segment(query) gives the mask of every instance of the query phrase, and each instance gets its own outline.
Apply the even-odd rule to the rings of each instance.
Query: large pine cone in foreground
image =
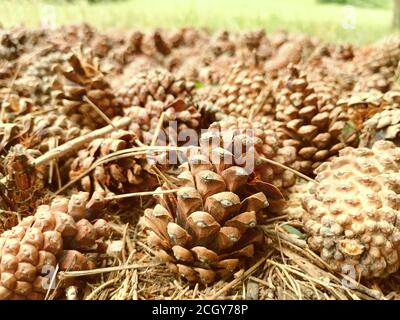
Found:
[[[47,272],[58,265],[60,270],[67,270],[72,271],[90,269],[95,265],[83,254],[87,252],[103,252],[105,248],[102,238],[108,235],[109,229],[106,222],[100,218],[93,224],[84,218],[100,212],[104,205],[104,201],[99,194],[95,194],[89,202],[88,193],[80,193],[68,199],[61,197],[54,199],[50,206],[46,205],[40,206],[34,215],[24,218],[19,225],[7,231],[0,235],[0,300],[15,299],[43,299],[47,291],[46,284],[50,283],[51,278],[48,277]]]
[[[400,241],[399,217],[400,203],[400,148],[396,148],[393,143],[386,141],[381,141],[374,144],[373,149],[363,148],[346,148],[342,150],[337,158],[320,166],[317,170],[316,184],[309,190],[309,194],[304,196],[303,201],[305,230],[309,235],[308,243],[333,269],[339,272],[347,273],[354,267],[356,279],[360,276],[367,277],[384,277],[398,270],[400,263],[399,259]]]
[[[176,196],[167,195],[159,196],[159,204],[153,209],[148,209],[145,213],[144,221],[149,230],[149,243],[159,249],[159,257],[166,262],[171,270],[181,275],[190,281],[200,281],[204,283],[209,283],[220,278],[228,277],[245,263],[248,259],[254,257],[256,246],[263,243],[264,237],[263,233],[257,226],[262,217],[262,213],[268,205],[267,197],[276,198],[282,196],[273,185],[261,182],[255,175],[256,170],[240,164],[230,151],[221,147],[211,148],[209,143],[211,139],[224,140],[218,131],[209,131],[201,137],[202,154],[192,155],[187,163],[183,164],[183,172],[179,175],[180,185]],[[251,143],[251,138],[243,134],[237,134],[232,136],[224,142],[238,143],[242,146],[246,143]],[[251,160],[247,158],[253,150],[243,154],[245,160]]]

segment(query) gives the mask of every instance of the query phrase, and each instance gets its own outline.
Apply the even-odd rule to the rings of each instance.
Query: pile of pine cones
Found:
[[[82,287],[93,278],[62,277],[63,272],[89,270],[104,264],[109,257],[106,249],[117,237],[115,221],[129,222],[129,212],[140,211],[138,227],[146,236],[156,258],[165,263],[170,271],[191,284],[208,286],[218,280],[226,281],[250,265],[268,249],[269,240],[262,228],[264,221],[283,214],[287,198],[302,197],[296,216],[311,249],[320,255],[333,272],[343,273],[350,265],[361,279],[385,277],[400,269],[400,229],[398,223],[400,208],[400,93],[397,81],[400,57],[400,38],[391,38],[364,47],[330,44],[305,36],[257,31],[236,33],[226,31],[213,34],[190,28],[169,32],[162,30],[145,33],[139,31],[123,34],[101,33],[86,25],[66,27],[51,31],[18,29],[0,31],[0,299],[82,298]],[[309,180],[307,187],[297,188],[303,179]],[[56,287],[51,286],[53,280],[59,281]]]

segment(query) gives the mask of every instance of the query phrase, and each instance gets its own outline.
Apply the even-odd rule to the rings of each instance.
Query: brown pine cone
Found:
[[[265,74],[256,66],[250,66],[240,63],[227,70],[224,77],[220,81],[218,87],[212,88],[207,100],[214,104],[228,114],[248,117],[252,111],[254,115],[261,114],[266,117],[270,116],[271,119],[274,109],[274,99],[271,82],[267,78]]]
[[[45,113],[47,114],[33,116],[29,114],[24,117],[19,119],[16,123],[20,124],[23,129],[23,134],[19,140],[22,145],[27,148],[39,150],[41,153],[45,153],[55,147],[89,132],[89,128],[82,128],[72,121],[65,115],[61,115],[57,113]],[[67,154],[64,158],[68,157]]]
[[[357,51],[356,52],[353,61],[355,68],[354,72],[359,77],[354,89],[355,92],[367,92],[373,89],[378,90],[383,93],[387,92],[391,87],[395,80],[396,71],[400,60],[400,41],[395,37],[388,37],[370,46]]]
[[[25,35],[20,32],[14,32],[17,30],[0,30],[0,60],[8,60],[8,61],[17,59],[24,51],[24,43],[26,39]]]
[[[99,65],[90,55],[84,57],[83,54],[72,54],[68,60],[70,67],[61,71],[65,79],[60,92],[55,91],[52,95],[62,103],[61,112],[67,115],[71,120],[75,122],[93,129],[101,127],[107,124],[103,117],[95,110],[87,100],[88,99],[94,104],[110,119],[122,113],[121,105],[119,104],[112,91],[109,84],[99,69]]]
[[[400,147],[400,111],[399,107],[400,101],[400,92],[394,91],[390,91],[385,94],[381,107],[383,110],[377,113],[369,119],[364,122],[360,137],[360,147],[371,147],[376,141],[383,140],[391,141]]]
[[[263,182],[257,178],[256,173],[258,161],[251,136],[230,131],[231,135],[226,132],[211,129],[202,135],[200,143],[201,153],[189,155],[188,162],[182,165],[183,170],[179,177],[180,183],[176,196],[164,194],[158,197],[159,203],[156,207],[145,211],[144,224],[149,230],[149,244],[159,249],[158,256],[165,261],[171,270],[181,275],[191,282],[211,283],[219,278],[229,277],[255,255],[257,246],[264,242],[264,234],[257,226],[261,220],[263,211],[268,205],[268,199],[281,197],[279,190],[272,185]],[[235,144],[234,151],[229,147]]]
[[[34,215],[24,218],[19,225],[5,232],[0,235],[0,300],[33,300],[44,299],[53,275],[50,271],[55,271],[58,264],[60,271],[73,271],[92,269],[95,264],[83,253],[88,252],[104,252],[105,246],[103,238],[108,236],[110,230],[106,222],[100,218],[93,224],[83,217],[93,215],[93,210],[98,212],[102,205],[102,200],[95,197],[88,201],[88,194],[80,193],[69,199],[61,197],[54,199],[51,205],[43,205],[39,207]]]
[[[21,116],[29,113],[33,111],[33,104],[31,100],[26,98],[21,97],[16,94],[9,94],[8,99],[4,99],[1,104],[1,108],[4,109],[4,114],[2,122],[15,122],[16,119]]]
[[[6,199],[9,210],[18,212],[22,215],[32,212],[46,199],[44,184],[45,168],[37,168],[32,163],[34,157],[41,154],[37,150],[27,149],[18,143],[17,145],[11,147],[4,160],[2,166],[2,170],[4,173],[4,182],[5,190],[3,196]]]
[[[160,31],[156,31],[153,33],[153,37],[154,45],[155,47],[158,52],[165,56],[170,54],[171,53],[171,49],[169,45],[167,43],[162,36]]]
[[[168,71],[161,69],[152,69],[154,70],[144,71],[139,73],[130,78],[130,80],[121,87],[118,93],[118,98],[125,107],[134,106],[150,107],[155,102],[161,102],[164,106],[179,98],[185,101],[188,106],[192,106],[192,98],[194,86],[194,83],[181,78],[176,77]]]
[[[321,101],[309,85],[305,76],[301,74],[297,68],[292,67],[288,78],[281,84],[278,99],[278,104],[276,108],[276,118],[278,121],[277,133],[284,146],[292,146],[296,148],[297,152],[297,170],[308,175],[312,175],[315,168],[331,157],[337,155],[338,151],[348,145],[352,145],[357,143],[357,137],[347,115],[341,107],[330,104],[326,104],[325,99]]]
[[[11,62],[6,60],[1,60],[0,58],[0,80],[4,80],[11,79],[15,72],[16,64],[15,62]]]
[[[336,105],[341,107],[348,115],[352,122],[356,125],[358,129],[362,128],[365,121],[370,118],[376,113],[382,110],[384,104],[386,104],[385,100],[380,92],[374,91],[376,92],[369,92],[354,94],[347,98],[343,98],[338,100]]]
[[[180,141],[179,136],[180,134],[184,138],[188,135],[193,136],[193,129],[196,133],[201,129],[200,124],[204,125],[201,112],[200,110],[193,106],[188,106],[182,99],[177,99],[167,105],[159,101],[148,104],[144,109],[136,106],[124,109],[124,115],[129,117],[133,120],[128,130],[132,130],[145,144],[150,144],[152,141],[162,113],[164,113],[163,123],[162,121],[161,131],[156,141],[156,145],[172,145],[174,146],[181,145],[186,142],[186,140]]]
[[[277,136],[275,131],[271,125],[265,124],[255,121],[251,121],[245,118],[228,116],[217,122],[210,125],[210,129],[220,128],[221,131],[230,130],[240,133],[253,135],[255,139],[255,146],[258,153],[268,159],[273,160],[289,167],[296,167],[296,149],[292,146],[287,146],[283,147]],[[296,176],[291,172],[274,165],[265,163],[259,166],[259,174],[263,181],[267,181],[279,188],[286,188],[292,186],[296,180]]]
[[[14,87],[18,94],[31,100],[35,107],[40,107],[51,108],[54,106],[50,106],[52,97],[51,96],[53,90],[60,90],[61,86],[60,81],[57,77],[57,69],[65,63],[66,55],[58,51],[54,51],[39,57],[32,62],[21,74],[15,81]]]
[[[300,43],[292,41],[282,44],[272,58],[267,60],[264,66],[266,72],[271,73],[275,73],[283,69],[292,63],[296,64],[300,62],[302,55],[302,51],[303,49]]]
[[[235,39],[233,39],[232,35],[227,31],[222,31],[213,36],[209,41],[209,49],[215,57],[217,57],[223,55],[227,55],[232,56],[235,54],[236,50],[236,46]]]
[[[87,175],[81,179],[81,187],[84,191],[91,192],[101,190],[110,191],[114,193],[124,193],[153,190],[158,185],[158,181],[155,176],[149,173],[149,168],[145,158],[146,154],[141,156],[125,157],[100,163]],[[72,162],[69,175],[70,179],[74,179],[91,167],[95,162],[112,153],[138,146],[135,142],[136,136],[126,131],[120,130],[112,133],[110,137],[106,138],[99,138],[92,141],[87,148],[79,151],[77,158]]]
[[[260,46],[263,40],[265,39],[266,35],[265,30],[261,29],[258,29],[260,30],[245,32],[242,36],[242,41],[245,46],[251,51],[253,50],[257,50]]]

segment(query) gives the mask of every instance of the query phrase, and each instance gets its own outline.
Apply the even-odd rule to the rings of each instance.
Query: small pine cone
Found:
[[[176,99],[169,104],[165,104],[159,101],[155,101],[148,104],[147,109],[154,123],[158,122],[161,115],[164,111],[164,126],[171,125],[171,122],[176,122],[178,133],[179,130],[188,128],[197,129],[199,126],[201,115],[195,106],[186,104],[184,100],[180,99]]]
[[[315,168],[331,157],[337,155],[338,151],[348,145],[355,145],[357,142],[357,136],[355,131],[352,127],[347,114],[340,106],[336,106],[332,104],[325,104],[325,100],[320,100],[317,95],[307,81],[306,77],[296,68],[292,66],[288,79],[280,85],[278,100],[278,104],[276,108],[277,130],[278,137],[284,146],[292,146],[296,148],[297,152],[297,163],[298,167],[293,168],[308,175],[312,175]]]
[[[85,57],[81,55],[72,54],[68,60],[69,64],[69,68],[61,71],[64,77],[64,82],[60,91],[54,91],[53,96],[62,103],[61,111],[69,117],[75,122],[93,129],[101,127],[107,124],[104,119],[87,100],[91,101],[95,105],[110,119],[122,113],[121,106],[115,97],[109,85],[104,76],[99,69],[99,65],[91,56]]]
[[[57,79],[57,74],[58,68],[64,64],[66,59],[66,55],[58,51],[55,51],[39,57],[32,62],[15,82],[14,88],[18,93],[19,95],[30,99],[35,106],[40,106],[48,109],[51,104],[53,90],[60,90],[61,86],[59,79]]]
[[[27,149],[18,144],[10,148],[10,149],[6,156],[2,165],[5,173],[5,197],[7,200],[9,209],[18,212],[22,215],[34,211],[36,208],[46,197],[44,186],[44,168],[35,167],[32,163],[34,156],[37,156],[41,154],[37,150]]]
[[[197,48],[187,48],[184,52],[184,47],[180,51],[175,52],[171,55],[170,68],[177,69],[176,74],[181,76],[186,79],[197,82],[197,86],[201,87],[205,84],[210,85],[218,85],[226,76],[226,70],[231,68],[231,66],[237,64],[241,59],[236,56],[232,56],[222,55],[216,58],[210,58],[209,53],[199,53]],[[194,92],[197,98],[200,87]],[[202,100],[204,100],[209,97],[205,96]],[[171,66],[172,62],[175,64]]]
[[[22,129],[23,129],[20,125],[13,123],[1,123],[0,126],[0,152],[6,151],[10,150],[8,149],[16,144],[14,143],[18,143],[19,142],[14,138],[22,136]],[[0,168],[4,166],[0,164]],[[4,172],[4,169],[2,169],[1,172]]]
[[[169,45],[164,39],[162,36],[160,31],[155,31],[153,35],[154,46],[158,52],[165,56],[169,55],[171,53],[171,49]]]
[[[48,113],[46,114],[33,116],[29,114],[17,121],[24,128],[23,132],[24,132],[20,139],[20,143],[27,148],[39,150],[41,153],[45,153],[51,149],[63,144],[77,137],[85,134],[89,132],[89,128],[82,128],[68,118],[67,116],[56,113]],[[62,158],[64,158],[71,155],[67,155]]]
[[[227,31],[224,31],[217,33],[213,38],[209,40],[208,48],[212,53],[214,57],[218,57],[222,55],[225,55],[232,56],[235,54],[236,50],[236,44],[230,33]]]
[[[158,185],[158,181],[153,175],[149,173],[144,155],[133,157],[123,157],[119,159],[99,163],[88,175],[81,179],[81,187],[84,191],[91,192],[98,190],[110,191],[116,193],[125,193],[141,191],[152,190]],[[137,146],[135,142],[136,137],[129,132],[120,130],[112,133],[110,137],[96,139],[91,142],[86,149],[79,150],[78,156],[72,163],[69,175],[70,179],[74,179],[91,167],[95,163],[104,157],[118,151],[131,148]]]
[[[258,153],[268,159],[273,160],[289,167],[297,167],[294,163],[296,160],[296,149],[292,146],[283,147],[280,142],[273,128],[265,124],[255,121],[249,121],[248,119],[239,117],[239,118],[227,116],[220,121],[210,125],[210,129],[219,128],[223,131],[228,131],[233,130],[245,134],[251,134],[256,139],[255,146]],[[292,171],[285,170],[278,166],[272,165],[264,162],[258,169],[260,177],[265,181],[267,181],[273,184],[279,188],[286,188],[291,186],[296,182],[296,177]]]
[[[385,102],[383,96],[380,92],[366,92],[364,93],[354,94],[347,98],[341,99],[337,101],[336,105],[342,108],[348,115],[349,119],[356,125],[358,129],[361,129],[365,121],[370,118],[376,113],[380,110]]]
[[[219,85],[212,89],[207,100],[214,104],[228,114],[248,117],[252,111],[254,115],[260,114],[267,119],[271,119],[274,112],[274,98],[270,81],[266,78],[265,74],[256,67],[250,67],[240,63],[235,65],[225,72],[225,76],[219,81]]]
[[[395,147],[393,143],[386,141],[380,141],[375,143],[372,149],[364,148],[355,149],[350,147],[341,150],[338,157],[320,166],[317,170],[316,184],[313,185],[303,199],[303,207],[306,212],[303,217],[303,221],[306,232],[309,236],[308,241],[310,248],[319,253],[323,259],[336,271],[346,273],[354,274],[357,279],[360,275],[367,278],[376,277],[384,277],[398,270],[400,264],[398,254],[400,246],[400,232],[397,223],[400,206],[400,149]]]
[[[265,30],[261,29],[259,30],[249,32],[245,32],[242,37],[242,41],[245,46],[251,51],[256,50],[260,47],[261,43],[265,37],[266,35]]]
[[[0,58],[0,80],[10,79],[15,73],[16,63],[10,61],[2,60]]]
[[[365,122],[363,128],[361,132],[360,141],[360,147],[370,147],[377,141],[382,140],[386,140],[394,142],[396,146],[400,146],[400,109],[397,107],[391,107],[393,108],[388,108],[376,114],[370,119]]]
[[[309,83],[321,100],[325,101],[325,103],[336,103],[340,96],[344,91],[347,92],[353,90],[355,79],[353,72],[352,65],[341,58],[335,58],[335,52],[338,48],[336,45],[332,50],[328,45],[322,44],[310,55],[302,67]]]
[[[15,94],[9,94],[8,99],[2,100],[1,107],[4,111],[4,115],[2,121],[5,122],[13,122],[19,117],[28,113],[32,112],[33,108],[33,104],[31,100],[26,98],[21,97]]]
[[[44,204],[38,208],[35,215],[24,218],[19,225],[5,232],[0,235],[0,300],[16,299],[20,300],[31,299],[35,300],[44,298],[51,281],[57,265],[61,271],[71,271],[91,269],[94,264],[83,254],[87,251],[95,252],[104,249],[103,237],[108,236],[110,230],[104,220],[98,220],[93,224],[82,217],[86,214],[81,214],[74,219],[71,215],[71,211],[76,211],[77,205],[85,208],[82,213],[89,211],[88,202],[76,204],[79,201],[60,197],[53,200],[50,206]],[[76,196],[87,199],[87,195],[81,193]]]
[[[103,33],[96,33],[90,43],[89,46],[92,50],[94,56],[102,58],[106,58],[110,53],[113,47],[118,45],[118,41],[116,37],[110,37],[110,35]]]
[[[267,60],[264,66],[266,72],[271,73],[275,73],[285,68],[290,64],[294,63],[295,64],[299,63],[301,59],[303,49],[301,44],[293,41],[282,44],[276,52],[271,59]]]
[[[367,92],[371,90],[377,90],[383,93],[387,92],[392,86],[395,81],[396,72],[400,58],[400,40],[396,37],[389,37],[362,49],[357,51],[356,52],[353,61],[355,68],[354,73],[357,75],[358,81],[355,85],[354,91],[359,92]]]
[[[251,136],[231,131],[231,133],[211,129],[202,135],[200,143],[201,153],[189,155],[188,162],[182,165],[183,172],[177,177],[180,181],[176,197],[164,194],[158,197],[160,203],[153,209],[145,210],[144,223],[149,230],[148,243],[159,249],[158,254],[159,258],[166,262],[170,269],[192,282],[210,283],[220,278],[228,278],[256,254],[256,248],[264,242],[264,234],[257,226],[261,220],[263,211],[268,205],[268,199],[276,197],[280,198],[280,193],[273,185],[263,182],[256,177],[257,157]],[[231,152],[229,145],[236,147]]]
[[[362,147],[371,147],[376,141],[383,140],[388,140],[393,142],[399,146],[400,144],[400,114],[399,110],[400,102],[400,91],[390,90],[383,95],[379,95],[380,99],[374,105],[370,105],[360,111],[356,106],[354,113],[361,124],[360,145]]]
[[[153,137],[159,123],[161,115],[163,114],[163,122],[161,127],[161,131],[155,143],[159,145],[172,145],[174,146],[181,145],[187,141],[179,141],[179,135],[183,137],[187,135],[193,136],[193,130],[197,131],[201,128],[202,115],[198,108],[192,105],[188,105],[181,99],[176,99],[168,104],[166,104],[160,101],[153,101],[152,103],[148,103],[146,107],[142,108],[135,106],[124,109],[124,115],[130,117],[132,120],[129,130],[133,131],[136,135],[142,139],[145,144],[151,144]]]
[[[24,38],[19,36],[22,34],[15,32],[17,30],[12,30],[8,31],[4,30],[0,30],[0,60],[16,60],[24,51]]]
[[[152,70],[140,72],[134,76],[129,75],[130,80],[121,87],[118,93],[118,97],[122,104],[127,107],[132,106],[150,107],[155,102],[161,102],[165,105],[171,103],[178,98],[183,99],[188,106],[192,105],[194,83],[181,78],[176,77],[168,71],[161,69],[152,69]]]

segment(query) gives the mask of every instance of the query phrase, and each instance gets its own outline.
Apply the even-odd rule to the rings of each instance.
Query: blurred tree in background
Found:
[[[393,0],[394,3],[393,8],[393,27],[399,29],[400,29],[400,0]]]
[[[383,8],[388,8],[390,5],[390,0],[317,0],[321,3],[333,3],[346,5],[350,5],[362,7]]]

